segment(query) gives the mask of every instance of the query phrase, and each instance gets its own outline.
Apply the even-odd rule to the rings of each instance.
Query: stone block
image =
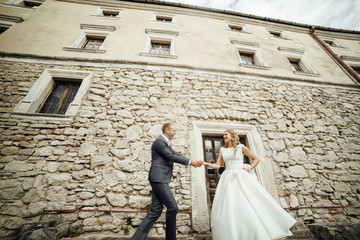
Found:
[[[127,199],[121,194],[112,193],[108,193],[106,197],[110,204],[111,205],[114,207],[124,207],[127,203]]]
[[[288,172],[289,170],[289,174],[291,177],[300,178],[308,177],[308,173],[307,175],[305,168],[303,166],[297,165],[295,166],[293,166],[289,167]]]
[[[298,207],[299,206],[299,202],[297,197],[294,195],[290,195],[290,207],[294,208],[292,207]]]
[[[336,240],[360,239],[360,224],[358,223],[354,224],[350,223],[315,223],[313,224],[309,224],[308,226],[311,231],[317,239]]]
[[[301,161],[305,161],[307,158],[306,154],[301,147],[294,147],[296,148],[291,148],[290,151],[290,158],[297,161],[299,160]]]
[[[49,201],[56,202],[65,202],[67,198],[67,190],[60,186],[51,186],[47,191],[46,195],[47,195],[46,199]]]
[[[141,127],[137,125],[132,125],[134,126],[130,126],[126,131],[126,139],[129,141],[134,141],[139,140],[142,136],[143,132]]]
[[[21,161],[12,161],[5,166],[4,171],[9,172],[23,172],[30,171],[35,167],[33,166],[35,165],[31,164]]]
[[[43,148],[35,149],[35,151],[33,155],[36,156],[40,156],[45,157],[49,156],[53,154],[53,148],[51,147],[41,147]]]
[[[79,198],[84,200],[93,198],[95,194],[90,192],[82,192],[79,194]]]
[[[1,154],[7,156],[12,155],[16,155],[18,154],[20,149],[19,147],[15,147],[11,146],[12,147],[6,147],[1,150]]]
[[[129,196],[129,204],[131,208],[139,209],[143,209],[147,207],[151,204],[151,197],[139,196]]]
[[[93,168],[106,165],[111,165],[112,161],[112,158],[108,156],[104,155],[96,155],[91,157],[91,161],[90,163],[91,169],[95,169]]]
[[[112,168],[101,171],[105,183],[110,186],[114,186],[118,184],[121,184],[126,182],[128,177],[124,172],[116,170]]]
[[[285,147],[285,145],[283,141],[281,140],[271,140],[269,143],[269,147],[273,150],[279,151],[284,149]]]
[[[62,185],[66,183],[72,179],[71,175],[68,173],[49,173],[45,175],[45,177],[50,185]]]
[[[95,147],[92,143],[88,142],[84,142],[86,143],[83,143],[80,147],[78,155],[79,157],[83,157],[95,154],[96,149],[97,151],[96,145]]]

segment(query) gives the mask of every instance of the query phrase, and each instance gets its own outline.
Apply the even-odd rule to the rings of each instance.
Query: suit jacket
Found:
[[[182,164],[187,166],[189,163],[189,159],[175,152],[168,144],[162,136],[159,136],[153,143],[151,148],[151,152],[152,158],[149,174],[148,180],[152,182],[168,183],[171,181],[173,169],[174,162]]]

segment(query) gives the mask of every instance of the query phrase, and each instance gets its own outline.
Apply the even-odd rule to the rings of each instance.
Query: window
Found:
[[[91,16],[95,17],[99,17],[111,19],[120,19],[120,16],[122,12],[122,9],[117,8],[105,7],[98,7],[94,13]]]
[[[360,57],[346,56],[343,55],[339,57],[347,64],[359,75],[360,75]]]
[[[152,54],[165,55],[170,55],[170,43],[163,43],[157,42],[153,42],[152,41],[151,46],[152,44],[150,53]]]
[[[104,38],[99,38],[87,36],[86,39],[86,41],[83,47],[81,48],[87,49],[91,49],[98,50],[102,45],[104,41]]]
[[[71,79],[54,79],[54,83],[49,95],[44,103],[40,108],[39,113],[56,114],[64,114],[68,108],[69,104],[73,101],[76,94],[80,86],[81,81],[74,81]]]
[[[240,24],[228,23],[227,26],[227,30],[239,33],[249,33],[245,27],[245,26]]]
[[[333,41],[329,40],[324,40],[325,44],[329,46],[332,46],[333,45]]]
[[[360,75],[360,66],[351,66],[352,69],[359,75]]]
[[[143,50],[140,54],[140,55],[145,56],[162,57],[169,58],[176,58],[175,51],[175,39],[177,35],[178,37],[178,32],[161,30],[153,29],[146,29],[145,31],[147,34],[147,38],[145,46]]]
[[[291,67],[292,71],[296,74],[308,75],[313,76],[320,76],[311,66],[306,60],[304,55],[305,51],[301,49],[287,48],[283,47],[279,47],[278,50],[286,57],[288,62],[289,62],[289,68]]]
[[[41,2],[31,0],[24,0],[24,5],[27,7],[34,8],[38,7],[43,3]]]
[[[216,163],[216,162],[218,158],[220,149],[223,145],[223,141],[222,136],[203,136],[204,158],[205,161],[212,163]],[[222,173],[225,169],[224,162],[223,164],[218,171],[217,170],[207,167],[205,167],[206,182],[207,196],[210,209],[212,205],[215,194],[216,188]]]
[[[1,34],[7,30],[8,29],[10,28],[6,26],[1,26],[0,24],[0,34]]]
[[[0,34],[1,34],[10,28],[14,25],[16,24],[14,23],[19,23],[24,21],[21,17],[17,17],[6,15],[0,14]]]
[[[220,149],[224,144],[222,135],[215,136],[211,136],[203,135],[203,144],[204,160],[211,163],[216,163],[219,156]],[[209,207],[211,210],[211,208],[215,194],[216,188],[219,181],[222,173],[225,169],[225,162],[218,171],[209,167],[205,167],[206,183]],[[239,136],[240,143],[245,145],[245,137]],[[244,163],[250,164],[250,159],[246,156],[244,156]]]
[[[279,30],[268,30],[269,35],[274,38],[283,39],[290,40],[290,39],[283,31]]]
[[[18,7],[27,8],[37,8],[45,1],[43,0],[10,0],[4,3],[6,5],[10,5]]]
[[[69,117],[75,116],[81,104],[81,100],[87,91],[90,85],[92,76],[92,72],[49,69],[44,71],[37,81],[33,85],[29,92],[19,103],[15,108],[12,116],[20,118],[42,118],[46,117],[64,119],[69,119]]]
[[[269,69],[265,62],[262,58],[259,51],[259,47],[260,45],[258,43],[241,41],[236,40],[232,40],[231,43],[233,44],[237,51],[237,53],[239,57],[240,62],[240,66],[256,68],[263,69]]]
[[[17,23],[23,22],[23,19],[20,17],[11,16],[7,15],[0,14],[0,34],[4,33],[5,31]]]
[[[270,35],[273,37],[281,38],[279,37],[281,37],[281,33],[277,32],[269,31]]]
[[[154,12],[151,18],[150,17],[150,21],[159,23],[176,24],[176,20],[175,15],[166,13],[160,13]]]
[[[296,58],[292,57],[288,57],[288,61],[289,61],[292,67],[294,73],[312,73],[310,68],[307,67],[303,57],[304,56]]]
[[[113,11],[103,10],[103,16],[110,17],[115,17],[119,15],[119,11]]]
[[[104,53],[106,52],[105,47],[106,39],[110,32],[115,30],[115,26],[94,25],[84,24],[80,24],[81,28],[84,29],[81,33],[79,37],[72,43],[70,47],[63,47],[63,50],[68,51],[93,52],[91,53]]]
[[[250,65],[255,65],[254,56],[254,55],[249,53],[245,53],[239,52],[239,54],[243,63],[243,64]]]
[[[241,26],[229,25],[229,28],[232,30],[241,32],[243,28]]]
[[[322,39],[326,45],[330,46],[331,47],[336,47],[345,48],[345,46],[340,43],[340,42],[335,39]]]
[[[302,68],[300,67],[299,60],[291,60],[289,59],[290,62],[295,72],[296,71],[303,72]]]
[[[172,22],[172,17],[166,16],[156,16],[156,20],[162,22]]]

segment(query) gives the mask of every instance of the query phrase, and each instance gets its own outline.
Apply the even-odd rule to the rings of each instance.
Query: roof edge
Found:
[[[218,9],[206,7],[187,4],[171,2],[155,0],[117,0],[117,1],[137,3],[145,3],[157,5],[161,5],[184,8],[212,12],[217,13],[221,13],[235,16],[239,16],[258,20],[262,20],[280,24],[291,25],[299,27],[310,28],[314,27],[318,30],[346,33],[355,34],[360,34],[360,31],[334,28],[315,25],[293,22],[285,20],[264,17],[256,15],[248,14],[227,10]]]

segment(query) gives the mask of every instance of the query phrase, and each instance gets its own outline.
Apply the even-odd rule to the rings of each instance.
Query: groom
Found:
[[[152,160],[150,168],[148,180],[149,180],[152,188],[152,199],[151,210],[144,219],[130,240],[144,240],[147,236],[150,230],[162,213],[163,205],[165,205],[167,209],[166,214],[166,240],[176,240],[176,217],[178,210],[177,204],[168,184],[171,180],[172,176],[174,162],[179,163],[186,166],[191,165],[195,167],[200,167],[204,161],[199,161],[191,160],[175,152],[170,145],[170,140],[172,140],[176,133],[175,126],[171,123],[167,123],[163,125],[162,130],[163,134],[158,137],[153,143],[151,148]]]

